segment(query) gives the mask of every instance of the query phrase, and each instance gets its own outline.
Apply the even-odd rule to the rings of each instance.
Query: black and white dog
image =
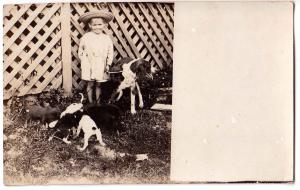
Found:
[[[82,130],[84,137],[84,146],[79,150],[83,151],[88,145],[88,141],[91,136],[96,135],[97,140],[99,141],[100,145],[105,146],[105,144],[102,139],[102,130],[107,131],[118,131],[122,130],[119,124],[120,112],[119,108],[113,105],[93,105],[83,106],[82,103],[74,103],[69,106],[61,114],[61,118],[57,122],[53,128],[57,130],[54,135],[60,135],[65,143],[70,143],[72,142],[68,139],[71,134],[75,135],[70,132],[77,128],[75,138],[79,136],[79,135]]]
[[[49,127],[57,131],[48,139],[51,140],[52,140],[53,137],[58,137],[58,138],[63,140],[65,143],[69,144],[72,142],[68,140],[68,139],[71,133],[71,129],[73,133],[71,134],[74,135],[75,133],[75,131],[79,123],[80,119],[80,118],[74,113],[79,111],[83,112],[83,101],[84,97],[82,93],[78,93],[82,96],[81,97],[80,103],[73,103],[68,106],[61,114],[60,112],[60,118],[56,121],[54,121],[49,124]]]
[[[117,62],[113,68],[110,73],[112,73],[121,72],[123,79],[118,86],[118,87],[112,94],[110,100],[110,102],[119,101],[123,94],[123,90],[127,88],[130,88],[130,99],[131,97],[130,107],[131,113],[134,114],[136,113],[135,103],[135,99],[136,95],[138,95],[139,101],[139,107],[142,108],[144,107],[143,97],[138,82],[143,80],[152,79],[153,79],[153,75],[151,75],[155,72],[156,68],[152,66],[149,62],[143,59],[134,59],[126,57],[127,58],[123,58]]]

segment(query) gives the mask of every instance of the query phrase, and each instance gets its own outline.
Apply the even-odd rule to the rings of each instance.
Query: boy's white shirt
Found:
[[[106,67],[107,65],[111,65],[113,60],[113,43],[109,36],[105,34],[101,34],[99,35],[92,32],[88,32],[81,38],[78,53],[79,57],[81,61],[81,73],[82,79],[86,80],[90,80],[105,81],[107,80],[104,75],[106,71]]]

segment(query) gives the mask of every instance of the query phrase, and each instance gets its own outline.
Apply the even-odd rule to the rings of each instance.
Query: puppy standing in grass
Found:
[[[78,125],[76,137],[78,137],[80,133],[81,129],[84,133],[84,143],[83,147],[79,148],[80,152],[81,151],[85,150],[88,145],[89,138],[93,135],[96,135],[96,137],[101,146],[106,146],[102,139],[102,134],[100,130],[97,126],[93,119],[91,119],[91,117],[87,115],[83,115],[80,120]]]
[[[81,61],[81,74],[82,80],[87,81],[87,91],[88,99],[90,103],[95,103],[100,104],[101,88],[101,83],[106,82],[109,78],[108,72],[113,60],[113,43],[109,36],[103,32],[106,27],[108,23],[113,19],[113,15],[109,12],[105,10],[99,10],[101,11],[87,12],[80,16],[79,21],[89,25],[90,31],[83,35],[82,39],[81,37],[78,53],[79,57]],[[93,90],[94,84],[96,89],[96,101],[93,100]]]

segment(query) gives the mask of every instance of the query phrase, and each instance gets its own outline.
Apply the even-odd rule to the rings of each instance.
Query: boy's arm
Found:
[[[81,66],[86,65],[88,65],[90,61],[89,62],[89,58],[88,49],[86,43],[86,38],[83,37],[85,36],[83,36],[80,41],[78,51],[78,56],[80,60]],[[81,67],[82,69],[84,68],[82,67]]]
[[[113,55],[114,51],[113,44],[112,40],[110,38],[108,51],[107,60],[107,69],[110,69],[108,68],[112,65],[113,59]]]
[[[84,39],[82,38],[80,41],[78,51],[78,56],[82,62],[82,59],[85,55],[84,51],[85,47],[84,43]]]

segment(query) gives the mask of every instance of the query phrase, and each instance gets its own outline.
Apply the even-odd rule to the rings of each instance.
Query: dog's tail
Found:
[[[78,93],[82,96],[81,97],[80,103],[83,103],[84,97],[82,93]]]

